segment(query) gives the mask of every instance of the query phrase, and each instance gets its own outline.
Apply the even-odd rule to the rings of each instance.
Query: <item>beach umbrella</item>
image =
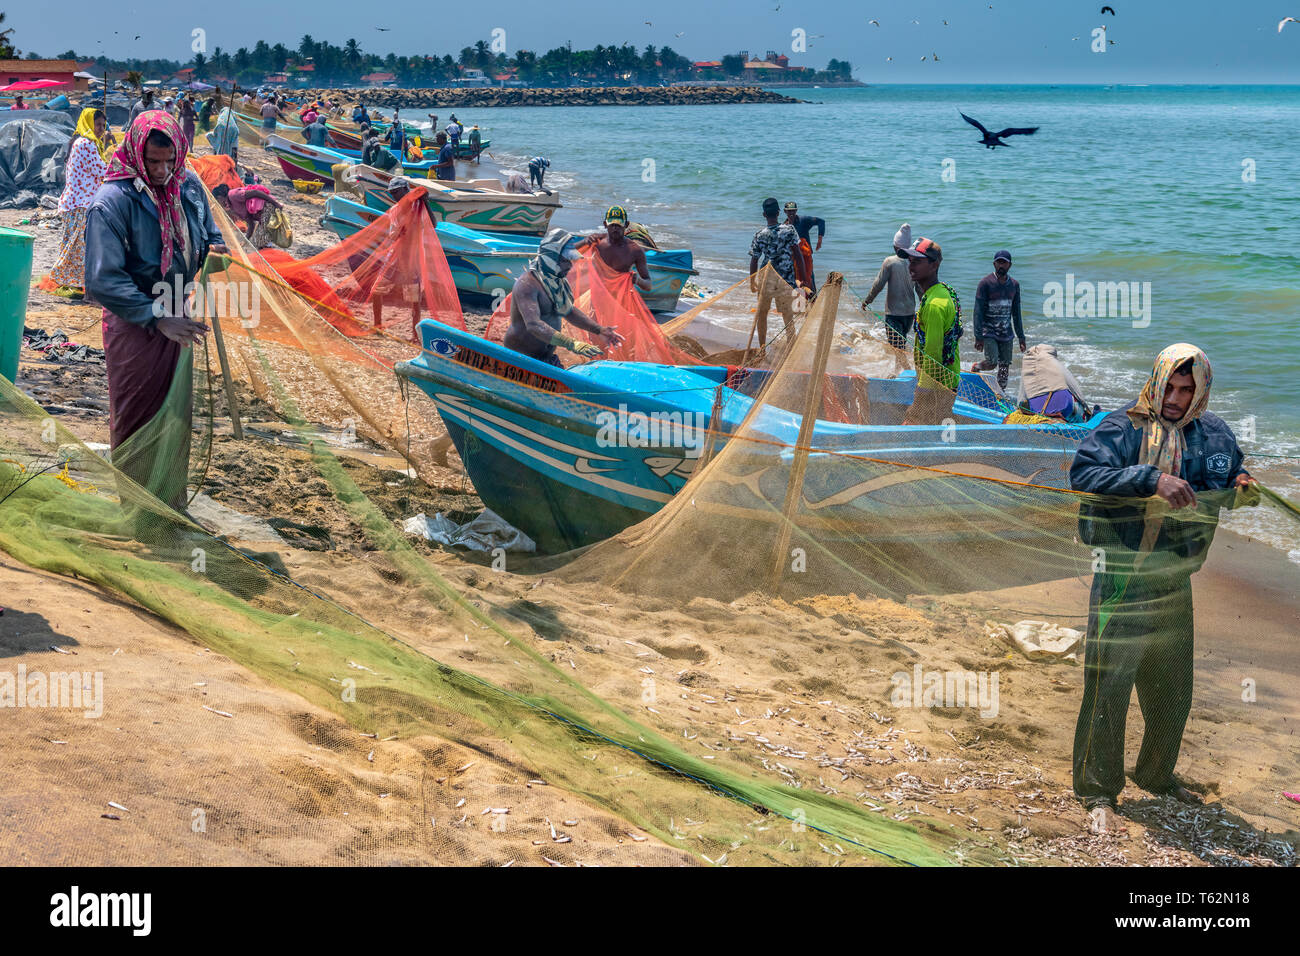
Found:
[[[13,92],[35,90],[68,85],[65,81],[60,81],[45,79],[37,79],[33,80],[21,80],[0,88],[0,92]]]
[[[206,91],[215,89],[216,87],[210,84],[195,80],[188,84],[188,89],[196,91]]]

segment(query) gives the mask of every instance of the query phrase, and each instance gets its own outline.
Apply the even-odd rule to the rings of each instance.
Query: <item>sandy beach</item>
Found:
[[[893,601],[853,595],[821,595],[790,604],[754,593],[727,604],[700,598],[683,606],[565,581],[542,562],[512,561],[507,571],[491,571],[487,559],[412,542],[418,552],[487,614],[607,701],[685,746],[727,751],[775,778],[951,833],[961,856],[1015,865],[1295,865],[1300,807],[1280,795],[1300,788],[1300,756],[1292,740],[1300,705],[1295,636],[1300,628],[1300,568],[1274,547],[1221,530],[1206,567],[1193,578],[1197,608],[1196,693],[1177,771],[1207,799],[1195,809],[1128,787],[1122,797],[1128,834],[1093,836],[1071,790],[1070,754],[1083,670],[1072,663],[1032,661],[987,634],[987,624],[1045,619],[1045,608],[1076,608],[1052,622],[1084,629],[1088,580],[1067,580],[1004,591]],[[562,790],[504,740],[484,738],[476,749],[433,737],[368,739],[337,716],[268,681],[136,605],[79,581],[34,571],[0,554],[0,669],[103,671],[108,707],[102,719],[53,708],[7,710],[9,771],[0,787],[1,843],[22,864],[134,864],[709,865],[687,826],[673,843],[645,834],[583,795]],[[212,522],[232,542],[277,556],[291,576],[439,660],[507,686],[511,674],[480,656],[460,630],[409,619],[415,589],[385,573],[355,521],[321,480],[310,452],[248,380],[237,384],[248,433],[236,442],[218,404],[203,489]],[[468,518],[482,509],[452,450],[443,468],[412,482],[400,456],[365,440],[336,449],[349,476],[391,522],[438,511]],[[107,444],[107,398],[102,361],[57,363],[24,349],[17,384],[84,442]],[[991,720],[967,708],[902,708],[891,705],[892,675],[915,667],[999,673],[1000,711]],[[293,192],[272,156],[243,144],[239,155],[288,206],[300,259],[336,241],[318,225],[325,199]],[[99,348],[98,310],[32,289],[26,324]],[[48,270],[58,250],[58,231],[22,226],[37,233],[34,281]],[[1130,772],[1144,724],[1135,705],[1127,729]],[[828,864],[872,862],[864,854],[826,850]],[[646,668],[659,688],[652,708],[643,699]],[[13,225],[31,211],[0,211],[0,225]],[[1243,680],[1256,689],[1254,701],[1243,699]]]

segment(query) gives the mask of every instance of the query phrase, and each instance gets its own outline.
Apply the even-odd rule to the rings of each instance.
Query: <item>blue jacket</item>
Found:
[[[1190,570],[1199,567],[1215,531],[1220,507],[1231,507],[1236,493],[1228,492],[1238,475],[1247,473],[1242,466],[1244,456],[1229,426],[1214,414],[1206,412],[1184,429],[1185,451],[1179,474],[1199,494],[1209,492],[1199,503],[1198,512],[1203,520],[1191,521],[1167,517],[1154,547],[1184,558],[1200,558]],[[1143,432],[1132,424],[1127,414],[1136,402],[1110,414],[1079,444],[1069,473],[1072,490],[1127,499],[1146,498],[1154,495],[1160,472],[1154,465],[1139,464]],[[1105,505],[1086,503],[1080,507],[1080,536],[1089,545],[1137,550],[1141,542],[1146,506],[1140,503]]]
[[[147,191],[137,190],[132,180],[112,180],[98,188],[86,216],[86,295],[128,323],[149,326],[158,318],[153,308],[158,295],[154,287],[163,282],[174,288],[178,275],[181,286],[192,280],[204,263],[209,245],[224,241],[213,220],[201,179],[187,168],[181,188],[181,201],[186,217],[191,246],[196,252],[196,269],[188,269],[181,255],[175,254],[166,277],[161,270],[161,235],[155,203]]]

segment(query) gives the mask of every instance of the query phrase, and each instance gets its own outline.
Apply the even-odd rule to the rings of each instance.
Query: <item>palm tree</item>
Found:
[[[347,40],[343,49],[343,62],[346,69],[351,73],[355,73],[358,71],[362,61],[363,55],[358,43],[355,39],[350,39]]]
[[[493,56],[486,41],[480,40],[476,42],[474,50],[474,57],[475,65],[480,69],[485,71],[489,69],[493,61]]]
[[[20,57],[20,51],[13,47],[10,40],[10,35],[13,31],[13,27],[0,31],[0,58],[7,59],[14,59]],[[0,25],[5,21],[5,14],[0,11]]]

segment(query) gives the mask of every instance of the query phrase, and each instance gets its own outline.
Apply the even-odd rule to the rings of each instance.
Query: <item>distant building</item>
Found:
[[[376,72],[364,75],[360,77],[361,82],[373,87],[378,87],[395,81],[396,77],[393,73]]]
[[[55,96],[60,93],[85,92],[89,90],[89,79],[82,77],[75,77],[75,73],[83,69],[76,60],[29,59],[0,60],[0,85],[7,85],[24,80],[48,79],[67,84],[61,87],[52,87],[44,91],[33,91],[33,94]]]
[[[481,69],[471,68],[466,68],[462,70],[461,75],[457,80],[453,81],[453,85],[467,87],[489,87],[493,85],[492,79],[485,75]]]

